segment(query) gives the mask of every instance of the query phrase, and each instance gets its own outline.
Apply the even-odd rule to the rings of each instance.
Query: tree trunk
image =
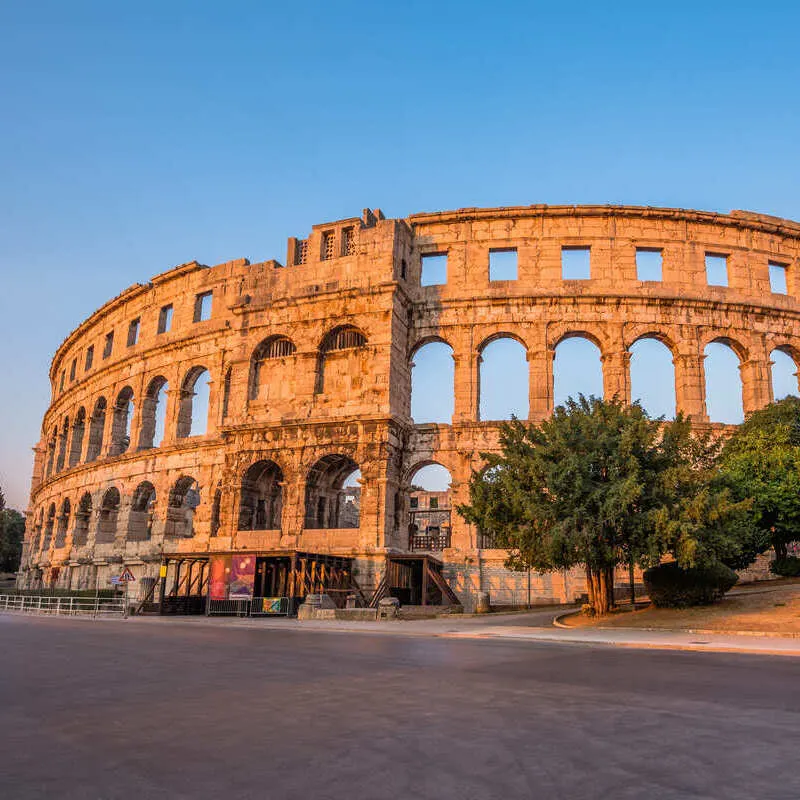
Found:
[[[594,613],[598,615],[604,615],[614,608],[614,595],[613,591],[614,581],[614,567],[592,567],[586,564],[587,587],[590,604]]]

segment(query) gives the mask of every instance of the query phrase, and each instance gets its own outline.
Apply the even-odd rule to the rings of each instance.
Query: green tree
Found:
[[[800,398],[788,397],[754,413],[733,433],[724,446],[720,461],[720,470],[732,487],[736,498],[750,498],[752,502],[751,519],[761,535],[753,541],[753,550],[763,552],[772,546],[778,559],[786,557],[788,544],[800,540]]]
[[[737,523],[727,537],[726,524],[743,519],[746,504],[733,502],[728,488],[711,480],[716,449],[709,437],[693,438],[690,423],[682,418],[667,423],[650,419],[640,406],[580,397],[556,408],[552,417],[537,425],[514,420],[501,426],[499,454],[482,454],[487,466],[473,475],[470,485],[470,504],[458,507],[459,513],[509,552],[507,566],[517,569],[533,568],[542,573],[584,564],[590,603],[596,614],[607,613],[613,606],[614,567],[621,563],[654,564],[669,551],[685,566],[737,553],[742,532]]]
[[[17,572],[20,563],[25,526],[24,516],[15,510],[5,508],[5,499],[0,487],[0,572]]]

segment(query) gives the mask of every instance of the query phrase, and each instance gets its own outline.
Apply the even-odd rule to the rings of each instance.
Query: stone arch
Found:
[[[611,347],[607,332],[599,325],[570,322],[548,324],[547,331],[547,349],[554,352],[559,345],[565,341],[572,339],[586,339],[595,345],[603,356],[610,351]]]
[[[80,461],[86,426],[86,410],[82,405],[78,410],[73,420],[68,459],[68,467],[76,466]]]
[[[58,437],[58,450],[55,471],[57,473],[62,471],[65,467],[67,452],[67,445],[69,437],[70,423],[69,416],[65,416],[63,420],[60,433]]]
[[[54,472],[56,455],[58,438],[58,426],[54,426],[47,444],[46,451],[45,478],[49,478]]]
[[[308,471],[305,490],[305,529],[318,529],[359,528],[360,519],[361,486],[356,485],[360,477],[360,467],[351,457],[341,454],[329,454],[317,460]]]
[[[125,386],[118,394],[114,404],[110,447],[109,454],[113,456],[123,454],[129,449],[131,440],[131,427],[134,408],[133,400],[134,396],[133,389],[129,386]]]
[[[75,524],[73,534],[73,545],[79,546],[87,544],[91,518],[92,508],[92,498],[90,492],[85,492],[80,498],[75,515]]]
[[[121,502],[121,496],[119,490],[115,487],[111,486],[104,493],[100,505],[96,537],[97,544],[107,543],[113,543],[116,537],[118,518]]]
[[[89,426],[89,433],[86,456],[86,462],[90,462],[95,460],[101,455],[103,443],[107,403],[106,398],[101,396],[96,402],[92,414]]]
[[[662,416],[672,420],[676,414],[677,400],[674,361],[674,352],[662,337],[646,334],[642,334],[635,339],[628,348],[631,393],[631,401],[638,401],[648,414],[654,418]]]
[[[348,396],[353,393],[354,385],[360,386],[361,379],[369,370],[367,345],[368,341],[366,334],[354,325],[343,325],[333,329],[324,336],[318,349],[317,370],[315,386],[315,394],[327,392]]]
[[[706,412],[710,421],[731,424],[739,424],[744,420],[743,403],[743,387],[741,373],[742,358],[739,353],[744,352],[743,348],[737,349],[732,346],[731,340],[724,337],[719,337],[707,342],[703,349],[703,365],[705,388]]]
[[[798,366],[800,362],[797,350],[790,345],[785,344],[776,346],[770,353],[770,361],[771,395],[774,402],[790,395],[796,396],[800,394],[798,390]]]
[[[714,332],[707,332],[700,340],[700,348],[703,353],[708,345],[718,343],[726,346],[734,352],[741,363],[748,361],[749,357],[749,349],[741,340]]]
[[[188,538],[194,536],[194,515],[201,501],[199,485],[193,477],[184,475],[176,480],[169,493],[165,532],[165,536],[171,536]]]
[[[435,460],[424,460],[417,463],[407,471],[406,488],[403,507],[407,514],[408,550],[437,552],[451,546],[451,498],[452,472],[446,466]]]
[[[56,522],[56,503],[51,501],[45,521],[43,541],[42,544],[42,551],[46,551],[49,550],[53,537],[54,529]]]
[[[416,344],[411,352],[410,370],[411,376],[410,414],[416,424],[436,423],[441,424],[450,424],[454,413],[455,403],[455,364],[452,345],[441,337],[428,337]]]
[[[176,433],[176,438],[185,438],[193,436],[205,435],[208,421],[210,392],[210,374],[207,368],[201,365],[197,365],[188,370],[181,385],[180,400]]]
[[[69,528],[71,513],[71,504],[69,498],[64,498],[62,502],[59,515],[55,540],[55,547],[60,548],[65,546],[67,533]]]
[[[238,521],[238,530],[277,530],[281,528],[281,521],[284,477],[281,468],[273,460],[263,459],[254,463],[244,472],[241,482]]]
[[[577,331],[570,331],[559,338],[554,348],[553,371],[553,394],[554,406],[562,405],[569,397],[576,398],[580,394],[602,398],[604,396],[603,352],[596,337]]]
[[[510,333],[498,332],[484,340],[478,348],[478,418],[482,420],[506,420],[514,416],[521,419],[527,419],[529,415],[529,381],[528,352],[524,341],[518,336]]]
[[[275,362],[279,365],[285,363],[283,360],[294,355],[296,351],[296,346],[288,336],[277,334],[268,337],[260,342],[251,354],[248,384],[248,399],[252,400],[261,399],[269,399],[271,385],[264,380],[270,362]]]
[[[142,481],[136,488],[132,496],[128,522],[127,541],[145,541],[151,538],[155,512],[156,500],[156,491],[154,485],[149,481]]]
[[[160,374],[150,380],[142,400],[141,421],[140,427],[138,449],[149,449],[161,445],[166,431],[167,405],[169,386],[167,378]]]

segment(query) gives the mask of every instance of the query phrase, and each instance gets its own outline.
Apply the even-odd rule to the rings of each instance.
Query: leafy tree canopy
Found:
[[[0,572],[14,572],[18,571],[22,550],[22,543],[24,535],[25,525],[24,516],[15,510],[5,508],[5,499],[0,487]]]
[[[538,424],[527,424],[515,419],[501,427],[499,454],[482,454],[487,466],[471,478],[469,504],[457,508],[462,515],[509,552],[508,566],[519,569],[531,568],[546,572],[585,564],[590,601],[596,613],[605,613],[613,604],[613,570],[618,563],[654,564],[669,551],[686,567],[740,554],[747,531],[747,502],[736,502],[722,481],[713,479],[717,445],[708,437],[694,437],[688,421],[680,417],[673,422],[651,419],[639,405],[627,406],[619,402],[580,397],[556,408],[552,417]]]
[[[800,398],[788,397],[751,414],[734,432],[724,446],[720,461],[720,469],[738,498],[752,498],[752,520],[761,534],[761,551],[773,546],[779,559],[787,557],[787,544],[800,539]]]

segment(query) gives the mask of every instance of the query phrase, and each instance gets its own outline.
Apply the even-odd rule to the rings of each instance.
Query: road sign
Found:
[[[129,567],[125,567],[123,571],[118,578],[119,582],[132,582],[136,580],[134,576]]]
[[[115,586],[119,584],[120,582],[120,576],[116,575],[114,575],[109,578],[111,584]]]

